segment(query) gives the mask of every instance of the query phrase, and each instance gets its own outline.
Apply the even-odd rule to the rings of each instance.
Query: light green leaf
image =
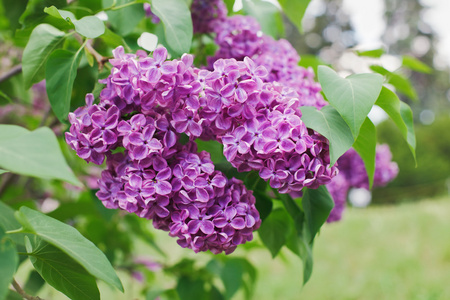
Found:
[[[123,46],[124,46],[126,52],[131,52],[131,50],[122,37],[119,35],[110,30],[111,29],[106,28],[105,33],[99,37],[107,44],[107,45],[113,48],[115,48],[122,45]]]
[[[386,77],[386,81],[391,84],[395,87],[397,91],[405,95],[411,99],[416,101],[418,98],[417,93],[414,87],[408,79],[399,73],[391,72],[380,66],[373,65],[373,66],[369,67],[374,71]]]
[[[116,10],[107,11],[108,20],[112,25],[117,33],[121,36],[124,37],[131,33],[133,30],[145,16],[145,12],[143,8],[142,3],[139,3]],[[103,7],[110,7],[114,2],[116,7],[131,2],[128,0],[119,0],[115,1],[111,0],[103,0]],[[153,6],[152,9],[153,12]]]
[[[61,122],[65,122],[66,119],[70,110],[70,106],[73,84],[77,74],[77,70],[81,57],[81,49],[75,53],[65,50],[57,50],[52,53],[49,58],[46,65],[46,87],[49,100],[55,114]]]
[[[416,154],[415,152],[416,144],[416,139],[414,129],[414,125],[413,121],[412,112],[409,106],[405,103],[399,100],[398,96],[393,92],[384,86],[375,104],[381,107],[390,117],[394,122],[399,129],[403,137],[408,144],[417,166]]]
[[[225,264],[222,269],[220,276],[223,282],[225,289],[225,299],[231,299],[234,294],[238,291],[243,282],[243,275],[244,271],[243,264],[238,260],[230,259],[226,260]]]
[[[228,14],[231,14],[233,12],[233,8],[235,1],[236,0],[224,0],[224,2],[227,8],[228,12]]]
[[[339,76],[335,71],[328,67],[324,66],[318,66],[318,77],[324,93],[330,103],[339,113],[349,126],[355,139],[358,136],[360,128],[378,97],[382,87],[383,77],[378,74],[357,74],[351,75],[344,79]]]
[[[370,50],[364,51],[356,51],[356,54],[359,56],[371,57],[376,58],[380,58],[385,52],[385,50],[381,48],[379,49]]]
[[[278,1],[282,8],[284,12],[289,19],[298,29],[301,33],[303,32],[302,27],[302,20],[306,10],[310,2],[310,0],[280,0]]]
[[[306,225],[305,230],[306,241],[311,244],[315,236],[321,227],[327,219],[331,211],[334,206],[334,202],[326,187],[323,184],[316,189],[311,189],[305,188],[303,191],[302,205],[305,216]]]
[[[189,8],[184,0],[152,0],[152,12],[160,18],[164,26],[165,37],[167,42],[171,49],[179,55],[190,52],[193,34],[193,29],[191,16]]]
[[[15,216],[22,225],[27,233],[35,234],[45,241],[61,250],[86,269],[88,273],[123,291],[123,287],[112,266],[104,254],[91,242],[84,237],[74,228],[70,226],[27,207],[21,207]]]
[[[352,145],[354,141],[352,133],[349,127],[338,112],[330,105],[323,107],[320,111],[313,107],[309,107],[307,106],[301,107],[302,116],[302,120],[308,128],[310,128],[318,132],[324,136],[329,140],[330,148],[330,164],[333,165],[341,155],[345,153]]]
[[[50,55],[53,51],[61,46],[65,38],[65,33],[50,25],[46,24],[39,24],[32,32],[29,40],[24,50],[22,61],[22,67],[24,84],[26,89],[30,88],[32,84],[41,81],[45,76],[45,65]]]
[[[76,178],[67,164],[61,152],[60,147],[53,132],[48,127],[42,127],[34,131],[25,133],[19,126],[9,125],[0,125],[0,168],[1,167],[14,173],[48,179],[60,179],[79,186],[82,186],[78,179]],[[6,139],[1,137],[6,136],[11,129],[15,132],[22,133],[15,137],[10,137]]]
[[[31,239],[26,238],[26,246],[29,257],[35,269],[47,283],[73,300],[93,300],[100,299],[100,295],[95,278],[91,275],[80,265],[70,257],[59,249],[53,246],[39,238],[35,236]]]
[[[178,295],[180,300],[184,300],[203,299],[206,292],[205,287],[205,282],[199,278],[195,279],[185,276],[181,276],[178,281],[176,288]]]
[[[67,21],[71,25],[72,25],[77,33],[88,38],[95,38],[101,35],[105,32],[105,26],[103,22],[99,18],[95,16],[86,16],[79,20],[77,20],[75,16],[72,12],[63,10],[59,10],[54,6],[44,8],[44,12],[54,17],[63,19]]]
[[[0,175],[6,173],[10,172],[9,171],[1,169],[0,170]]]
[[[376,142],[376,129],[374,125],[368,117],[366,119],[361,128],[360,133],[358,137],[353,145],[353,147],[358,153],[362,159],[368,176],[369,182],[369,187],[372,187],[375,169]]]
[[[8,293],[8,289],[12,281],[18,265],[19,260],[15,245],[9,238],[6,234],[1,225],[0,227],[0,299],[4,299]]]
[[[248,1],[243,1],[243,8],[245,13],[255,18],[261,26],[262,32],[275,38],[282,36],[284,32],[284,28],[281,13],[279,8],[272,3],[264,1],[258,0],[252,0]]]
[[[279,208],[272,211],[268,217],[263,221],[258,231],[260,237],[265,246],[268,248],[272,255],[272,257],[275,257],[286,242],[291,232],[293,227],[293,223],[287,212],[283,208]]]
[[[428,74],[432,72],[432,69],[427,65],[416,58],[408,55],[404,55],[406,56],[403,56],[402,66],[410,69],[414,71],[415,71]]]
[[[317,70],[319,65],[325,65],[325,61],[324,63],[318,56],[313,55],[303,54],[301,57],[299,64],[299,66],[301,66],[305,68],[312,67],[315,73],[316,74],[317,74]]]

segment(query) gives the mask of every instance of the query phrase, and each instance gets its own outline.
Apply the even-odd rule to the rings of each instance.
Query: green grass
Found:
[[[399,206],[371,207],[367,209],[348,209],[341,222],[325,225],[314,247],[314,255],[315,263],[312,278],[302,290],[301,285],[301,265],[296,258],[287,251],[283,252],[285,260],[277,259],[271,261],[268,252],[249,257],[254,263],[259,265],[259,280],[254,299],[331,299],[335,300],[344,299],[402,299],[415,300],[450,299],[450,199],[438,201],[424,201],[412,204],[404,204]]]

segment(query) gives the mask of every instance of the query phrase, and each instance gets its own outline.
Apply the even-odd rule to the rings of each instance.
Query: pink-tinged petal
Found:
[[[232,106],[228,109],[228,114],[232,117],[239,117],[242,112],[244,108],[245,107],[241,104],[237,104]]]
[[[160,64],[166,60],[167,56],[167,52],[166,48],[162,47],[157,47],[159,48],[155,49],[152,55],[155,60],[156,63]]]
[[[225,147],[223,153],[227,160],[229,161],[233,161],[235,158],[237,154],[237,147],[235,146],[231,146],[229,147]]]
[[[160,171],[156,177],[157,180],[165,180],[169,179],[172,175],[172,173],[171,168],[168,167]]]
[[[280,148],[284,151],[288,152],[292,151],[295,147],[295,145],[293,141],[289,139],[284,139],[286,140],[282,140],[280,144]]]
[[[250,228],[254,226],[256,222],[255,218],[251,215],[250,214],[246,216],[246,227]]]
[[[167,61],[162,64],[160,69],[163,74],[168,75],[166,74],[171,74],[176,73],[177,69],[177,66],[175,62],[169,61]]]
[[[259,66],[254,70],[254,74],[259,77],[263,78],[267,76],[268,74],[268,73],[267,69],[263,66]]]
[[[124,121],[123,121],[119,122],[119,123],[117,127],[117,130],[122,133],[126,133],[130,131],[131,131],[131,126],[128,122]]]
[[[278,138],[278,134],[276,130],[273,128],[269,127],[269,128],[264,129],[262,133],[262,136],[267,139],[276,140]]]
[[[225,186],[227,181],[225,177],[221,175],[217,175],[212,179],[211,184],[212,185],[221,188]]]
[[[231,225],[234,229],[240,230],[244,228],[245,228],[245,223],[246,223],[244,219],[240,217],[237,217],[232,220]]]
[[[237,209],[234,207],[230,206],[225,209],[224,214],[226,219],[229,220],[233,219],[236,215],[237,213]]]
[[[173,121],[178,122],[182,121],[186,121],[187,119],[186,113],[182,110],[179,110],[175,111],[172,115],[172,117]]]
[[[245,90],[239,87],[236,90],[236,100],[241,103],[245,102],[247,99],[248,98],[247,93]]]
[[[150,83],[156,83],[160,80],[161,76],[161,74],[160,70],[154,67],[150,69],[149,69],[146,75],[147,79]]]
[[[142,179],[141,177],[134,174],[132,174],[129,179],[129,182],[130,186],[137,189],[142,187]]]
[[[230,83],[222,87],[220,90],[221,95],[222,95],[227,98],[234,96],[235,90],[234,84]]]
[[[200,187],[203,188],[207,186],[208,186],[208,184],[207,180],[203,177],[198,177],[195,181],[195,183],[194,183],[196,187]]]
[[[279,144],[275,141],[270,141],[266,143],[263,148],[263,152],[267,154],[268,153],[270,153],[276,150],[278,145]]]
[[[201,168],[201,170],[207,174],[210,174],[214,172],[214,164],[212,163],[202,163]]]
[[[158,206],[155,207],[155,212],[159,217],[164,218],[168,216],[169,216],[170,213],[169,210],[164,207]]]
[[[214,225],[219,228],[221,228],[225,227],[228,223],[227,219],[223,217],[218,217],[214,219]]]
[[[233,236],[235,232],[235,229],[229,224],[227,224],[223,229],[223,233],[224,233],[229,237]]]
[[[110,145],[116,143],[117,141],[117,137],[115,133],[113,131],[109,130],[105,130],[104,135],[104,141],[108,144]]]
[[[104,112],[96,112],[91,116],[92,122],[96,127],[102,128],[104,126],[105,122],[104,116]]]
[[[142,145],[143,146],[138,146],[133,149],[130,153],[130,157],[131,155],[133,159],[137,160],[141,160],[147,157],[148,153],[148,149],[146,146]]]
[[[234,145],[236,140],[234,136],[230,135],[225,135],[227,136],[222,137],[222,143],[225,145]]]
[[[237,151],[241,154],[244,154],[248,152],[250,148],[250,146],[247,142],[243,141],[239,141],[241,142],[239,143]]]
[[[143,144],[143,138],[141,133],[137,132],[134,132],[130,134],[128,138],[130,143],[136,146],[144,145]]]
[[[160,195],[167,195],[171,193],[172,191],[172,187],[170,183],[166,181],[160,181],[162,182],[157,182],[159,183],[155,185],[156,193]]]
[[[196,191],[196,196],[198,201],[203,202],[208,202],[209,198],[209,195],[205,189],[201,188],[197,188]]]
[[[144,140],[148,140],[152,138],[155,132],[156,128],[152,125],[147,125],[143,130],[142,135]]]
[[[147,143],[149,144],[147,144],[151,151],[152,149],[153,151],[162,149],[163,147],[161,143],[161,142],[156,139],[152,139]]]
[[[183,54],[182,58],[181,59],[183,63],[184,63],[187,68],[188,68],[192,66],[194,60],[194,56],[190,54]]]
[[[171,148],[172,147],[176,144],[177,140],[177,136],[176,133],[170,130],[166,132],[164,136],[164,143],[167,148]]]
[[[295,151],[300,154],[304,153],[307,149],[307,148],[306,144],[304,140],[300,139],[301,140],[298,140],[296,144]]]
[[[234,130],[233,135],[235,136],[236,140],[240,140],[244,137],[247,132],[244,126],[239,126],[241,127],[238,127]]]
[[[201,222],[200,229],[203,233],[207,234],[212,234],[214,231],[214,223],[209,220],[204,220]]]
[[[228,81],[226,82],[235,83],[237,81],[240,76],[240,72],[239,71],[234,69],[235,70],[231,70],[227,75],[227,79]]]
[[[201,135],[202,131],[202,127],[198,124],[194,122],[190,122],[188,126],[188,128],[190,132],[193,136],[198,137]]]
[[[198,97],[194,96],[192,96],[187,98],[186,103],[191,109],[198,110],[200,107],[200,103]]]
[[[269,179],[273,176],[273,172],[270,169],[266,168],[262,168],[259,173],[261,178],[267,181]]]
[[[257,86],[256,82],[254,80],[248,79],[246,80],[244,80],[239,83],[239,87],[240,89],[244,89],[246,92],[249,91],[254,91]]]
[[[91,155],[91,150],[88,148],[81,148],[77,150],[77,152],[78,156],[82,158],[83,159],[87,160]]]
[[[219,115],[215,121],[215,124],[217,128],[223,130],[227,130],[231,127],[232,123],[232,122],[231,118],[225,118],[221,115]]]
[[[172,121],[172,124],[178,133],[184,133],[188,127],[188,122],[187,120],[185,121],[180,121],[176,122]]]
[[[190,220],[188,224],[188,232],[191,234],[196,234],[200,228],[201,222],[202,221],[196,220]]]

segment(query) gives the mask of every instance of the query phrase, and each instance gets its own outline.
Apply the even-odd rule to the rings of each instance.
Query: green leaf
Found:
[[[276,256],[282,247],[286,242],[290,234],[293,224],[292,220],[284,209],[279,208],[272,211],[268,217],[263,221],[258,231],[260,237],[265,246],[268,248],[272,255],[272,257],[276,257]]]
[[[108,21],[111,23],[115,30],[120,36],[124,37],[131,33],[133,30],[145,16],[145,12],[142,6],[142,2],[116,10],[107,11]],[[115,1],[111,0],[103,0],[103,7],[110,7],[114,2],[116,6],[119,6],[131,2],[128,0],[119,0]],[[152,9],[153,12],[153,6]]]
[[[9,171],[1,169],[0,170],[0,175],[5,174],[3,173],[8,173]]]
[[[22,67],[24,84],[26,89],[30,88],[33,84],[42,80],[45,76],[45,65],[50,55],[53,51],[61,46],[65,38],[65,33],[48,24],[39,24],[32,32],[29,41],[24,50],[22,61]]]
[[[71,299],[76,300],[93,300],[100,299],[100,294],[96,282],[95,277],[91,276],[86,270],[70,257],[59,249],[35,236],[32,240],[26,238],[26,247],[31,262],[36,270],[48,284],[64,294]]]
[[[68,5],[66,0],[29,0],[25,11],[20,18],[19,22],[26,28],[40,23],[45,19],[47,15],[43,10],[47,7],[54,6],[58,8],[61,8]]]
[[[6,231],[10,231],[17,230],[21,228],[21,224],[16,220],[14,216],[15,212],[15,210],[14,210],[4,203],[0,201],[0,228],[2,228]],[[19,233],[15,234],[11,234],[9,237],[13,240],[15,244],[20,245],[24,245],[24,236],[26,235]]]
[[[261,220],[263,221],[268,217],[271,212],[273,207],[273,203],[271,198],[267,195],[265,191],[264,192],[260,191],[254,191],[253,193],[255,197],[256,201],[255,205],[260,215]]]
[[[49,100],[55,114],[61,122],[65,122],[70,111],[70,105],[73,85],[77,73],[77,69],[82,56],[80,50],[75,53],[65,50],[55,50],[50,56],[46,64],[46,87]]]
[[[380,58],[385,52],[385,50],[381,48],[379,49],[370,50],[364,51],[356,51],[356,54],[359,56],[371,57],[376,58]]]
[[[331,211],[334,206],[334,202],[326,187],[323,184],[316,189],[312,189],[304,188],[303,193],[302,204],[305,215],[306,227],[306,242],[311,243],[315,236],[321,227],[327,219]]]
[[[310,2],[310,0],[280,0],[278,1],[282,8],[284,12],[289,19],[298,29],[301,33],[303,32],[302,27],[302,20],[306,10]]]
[[[324,63],[318,56],[313,55],[303,54],[301,57],[299,64],[299,66],[301,66],[305,68],[312,67],[315,73],[316,74],[317,74],[317,70],[319,65],[325,65],[325,61]]]
[[[0,167],[15,173],[47,179],[60,179],[66,181],[75,185],[82,186],[78,179],[76,178],[67,164],[61,152],[60,147],[53,132],[47,127],[42,127],[34,131],[25,133],[19,126],[9,125],[0,125]],[[22,133],[15,137],[1,138],[8,135],[9,130]]]
[[[204,151],[208,152],[211,156],[211,160],[216,164],[226,161],[226,159],[223,154],[223,145],[217,141],[212,140],[208,141],[204,141],[200,139],[196,139],[195,141],[197,145],[198,149],[198,152]]]
[[[244,270],[241,261],[232,259],[227,259],[221,271],[220,277],[224,285],[225,289],[225,299],[231,299],[233,295],[237,292],[242,284],[243,280],[243,276]]]
[[[399,100],[398,96],[393,92],[384,86],[375,104],[382,108],[390,117],[394,122],[399,129],[403,137],[407,143],[414,158],[416,165],[417,165],[416,155],[415,151],[416,145],[416,139],[414,129],[414,125],[413,121],[412,112],[409,106],[405,103]]]
[[[300,234],[303,232],[305,216],[304,212],[301,209],[297,203],[289,194],[280,194],[275,188],[274,191],[278,199],[281,200],[284,206],[294,222],[294,226],[298,234]]]
[[[353,147],[358,153],[363,160],[368,177],[369,181],[369,187],[372,187],[375,169],[376,142],[376,129],[374,125],[368,117],[366,119],[361,128],[360,133],[358,137],[353,145]]]
[[[6,234],[1,225],[0,227],[0,299],[4,299],[9,292],[8,289],[12,281],[18,265],[19,260],[15,245],[9,238]]]
[[[402,75],[394,72],[391,72],[380,66],[374,65],[370,67],[373,71],[374,71],[382,75],[386,76],[386,78],[387,82],[394,86],[398,92],[399,92],[405,95],[411,99],[416,101],[418,98],[416,90],[408,79]]]
[[[261,26],[261,30],[266,34],[271,36],[277,38],[283,35],[284,29],[280,12],[279,8],[272,3],[264,1],[258,0],[251,0],[249,1],[243,1],[243,8],[245,13],[255,18]],[[281,28],[279,27],[281,23]]]
[[[19,19],[20,17],[23,13],[25,11],[28,0],[3,0],[3,5],[4,9],[7,13],[5,14],[9,21],[9,26],[12,31],[14,36],[14,34],[15,30],[19,28]]]
[[[13,101],[7,94],[0,90],[0,97],[5,99],[7,102],[12,103],[13,103]]]
[[[28,294],[37,294],[39,291],[44,285],[46,281],[45,281],[39,273],[35,270],[34,270],[29,273],[29,274],[28,278],[23,288]]]
[[[111,29],[106,28],[104,34],[99,37],[109,46],[113,48],[115,48],[122,45],[123,46],[124,46],[126,52],[131,52],[131,50],[122,37],[119,35],[110,30]]]
[[[432,71],[432,69],[427,65],[420,61],[416,58],[408,55],[404,55],[406,56],[403,56],[402,66],[418,72],[423,73],[430,74]]]
[[[382,87],[383,77],[378,74],[357,74],[351,75],[344,79],[339,76],[335,71],[328,67],[324,66],[318,66],[318,77],[324,93],[330,103],[339,113],[349,126],[353,134],[354,139],[358,136],[360,128],[365,120],[373,105],[377,99]]]
[[[105,32],[105,26],[103,22],[99,18],[95,16],[86,16],[78,20],[76,18],[74,14],[69,11],[62,10],[58,10],[55,6],[51,6],[44,9],[44,13],[45,12],[54,17],[59,18],[66,20],[69,24],[73,25],[76,32],[85,37],[90,38],[95,38],[101,35]]]
[[[205,286],[205,282],[200,279],[192,279],[186,276],[181,276],[178,281],[176,288],[180,300],[191,300],[204,299],[206,293]]]
[[[171,49],[179,55],[186,53],[189,53],[192,41],[193,33],[193,29],[191,16],[189,8],[184,0],[152,0],[152,12],[160,18],[164,26],[164,29],[166,40]]]
[[[331,106],[329,105],[324,107],[320,111],[313,107],[304,106],[300,108],[302,113],[302,120],[308,128],[310,128],[318,132],[324,136],[329,140],[330,148],[330,164],[333,165],[341,155],[345,153],[350,148],[354,142],[354,139],[350,128],[338,112]]]
[[[74,22],[75,28],[76,31],[87,38],[91,38],[92,39],[98,37],[103,34],[104,34],[105,30],[105,26],[104,24],[98,17],[94,16],[86,16],[82,18],[81,19]]]
[[[233,11],[233,8],[235,1],[236,0],[224,0],[225,4],[227,8],[229,16]]]
[[[27,233],[35,234],[45,241],[61,250],[78,263],[85,268],[88,273],[123,291],[123,287],[112,266],[104,254],[91,242],[85,238],[74,228],[70,226],[36,211],[26,207],[21,207],[15,216],[22,225]]]

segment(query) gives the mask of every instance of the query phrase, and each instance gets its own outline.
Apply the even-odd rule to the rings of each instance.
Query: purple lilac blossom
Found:
[[[326,185],[335,203],[335,206],[331,212],[327,222],[334,222],[340,220],[345,207],[348,191],[352,188],[362,188],[369,189],[369,181],[363,161],[357,152],[352,147],[338,159],[339,169],[339,173],[331,182]],[[373,187],[380,187],[384,186],[398,175],[398,165],[392,161],[392,155],[388,145],[384,144],[376,146],[376,154],[375,169]]]
[[[191,11],[193,26],[194,33],[208,33],[214,31],[214,22],[222,21],[226,18],[227,14],[227,8],[222,0],[193,0],[191,7]]]
[[[145,14],[146,18],[150,18],[152,22],[152,23],[156,24],[160,23],[160,18],[153,13],[151,9],[151,4],[149,3],[144,3],[143,5],[145,12]]]

